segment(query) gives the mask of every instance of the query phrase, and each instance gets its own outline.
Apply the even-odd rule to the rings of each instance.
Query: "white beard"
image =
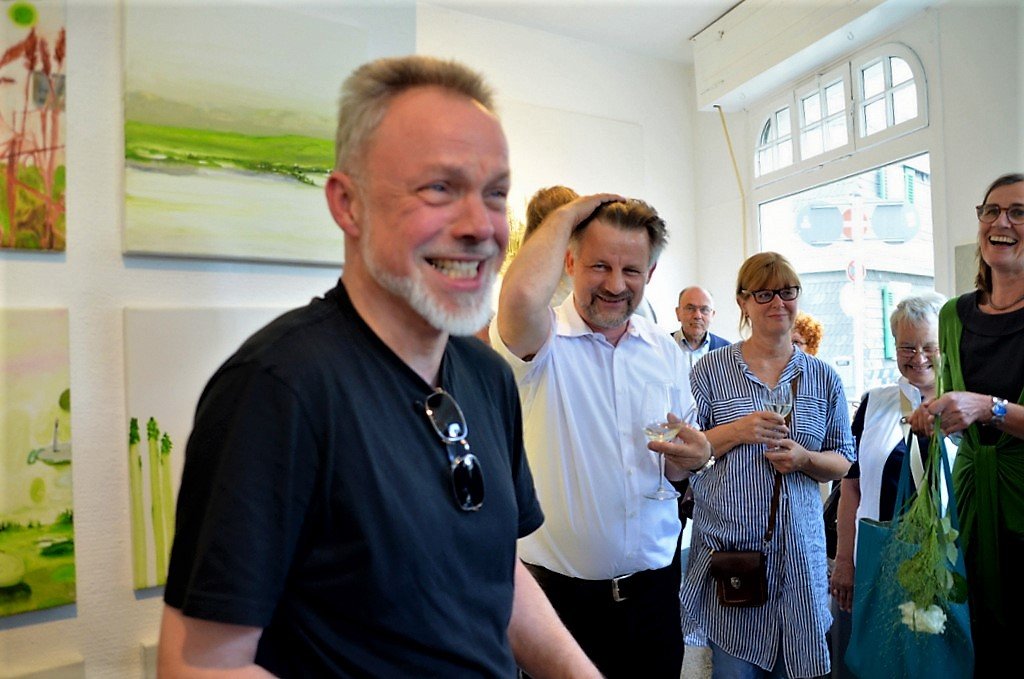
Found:
[[[484,269],[484,275],[481,287],[474,292],[452,293],[451,297],[455,303],[455,310],[449,310],[443,302],[432,295],[422,281],[418,272],[405,276],[396,276],[385,271],[378,263],[368,243],[369,239],[365,237],[361,242],[362,257],[368,271],[377,283],[390,292],[406,301],[410,307],[433,327],[451,335],[472,335],[485,326],[491,319],[491,290],[496,278],[496,274],[493,259],[481,264]]]

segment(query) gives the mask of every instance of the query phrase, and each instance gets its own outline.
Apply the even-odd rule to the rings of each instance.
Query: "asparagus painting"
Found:
[[[165,584],[168,561],[173,540],[174,496],[172,481],[173,472],[170,458],[173,445],[170,436],[161,430],[155,417],[150,417],[146,424],[146,455],[142,455],[138,418],[132,417],[129,423],[128,445],[131,506],[133,575],[134,586],[138,589]],[[149,521],[146,520],[145,503],[148,496],[150,504]],[[148,571],[150,560],[148,556],[151,547],[153,555],[153,572]]]

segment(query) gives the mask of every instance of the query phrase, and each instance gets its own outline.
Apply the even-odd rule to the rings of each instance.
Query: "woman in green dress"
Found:
[[[955,490],[960,515],[962,544],[965,548],[977,677],[997,676],[1019,653],[1019,633],[1024,631],[1024,589],[1019,575],[1024,563],[1024,319],[1024,174],[1007,174],[993,181],[977,209],[979,269],[975,290],[949,301],[940,312],[940,346],[942,354],[942,395],[922,406],[911,419],[916,431],[930,430],[933,417],[940,416],[942,430],[947,434],[959,433],[962,437],[953,472]]]

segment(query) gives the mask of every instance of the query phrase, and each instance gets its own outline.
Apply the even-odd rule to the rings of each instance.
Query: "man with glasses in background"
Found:
[[[682,290],[679,295],[678,305],[675,310],[676,316],[680,323],[681,328],[672,335],[687,357],[690,368],[709,351],[730,345],[729,341],[710,332],[711,323],[716,313],[712,296],[706,289],[698,286],[690,286]]]
[[[680,580],[679,538],[681,529],[676,502],[645,498],[662,480],[655,452],[665,454],[668,479],[678,481],[707,464],[712,454],[703,433],[685,426],[672,442],[646,442],[640,412],[646,382],[671,382],[682,390],[681,419],[693,417],[687,361],[671,338],[649,320],[634,314],[668,236],[664,222],[648,204],[607,193],[583,197],[553,210],[523,245],[505,273],[495,322],[491,325],[491,344],[513,367],[523,400],[524,436],[546,521],[538,531],[520,540],[520,553],[570,631],[606,677],[679,678],[684,650],[678,596]],[[548,306],[564,269],[572,279],[573,293],[555,308]]]
[[[345,236],[346,265],[338,287],[258,331],[216,372],[200,400],[186,455],[159,647],[161,677],[245,670],[248,676],[514,676],[518,664],[535,676],[597,676],[596,670],[560,622],[532,577],[515,557],[516,539],[534,531],[543,520],[523,450],[518,397],[511,373],[499,358],[470,336],[490,314],[490,290],[507,246],[506,197],[509,187],[508,146],[481,75],[458,64],[421,56],[366,63],[351,75],[342,88],[335,167],[326,184],[327,205]]]

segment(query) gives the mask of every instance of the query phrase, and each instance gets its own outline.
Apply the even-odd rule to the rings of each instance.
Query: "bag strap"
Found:
[[[913,411],[913,407],[905,393],[900,389],[899,394],[902,416],[899,423],[910,460],[912,476],[916,488],[920,486],[924,472],[920,444],[917,435],[911,431],[909,419]]]
[[[775,469],[774,476],[774,484],[766,531],[763,539],[765,543],[770,542],[773,538],[779,501],[781,492],[782,476],[781,472]],[[792,403],[790,411],[785,417],[785,422],[788,428],[791,428],[793,412],[796,407],[796,398],[799,379],[799,374],[797,374],[790,383],[790,387],[792,396]],[[792,429],[790,432],[790,438],[792,438]]]

